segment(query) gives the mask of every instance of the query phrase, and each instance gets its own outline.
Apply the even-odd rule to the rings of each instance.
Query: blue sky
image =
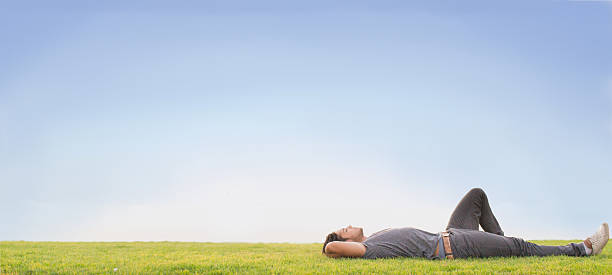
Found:
[[[449,2],[357,1],[345,2],[309,1],[298,4],[278,1],[250,2],[231,1],[135,2],[62,1],[50,3],[3,4],[0,15],[0,183],[2,187],[0,240],[145,240],[291,242],[322,242],[326,233],[349,224],[364,227],[366,235],[388,227],[412,226],[435,232],[443,229],[457,201],[472,187],[482,187],[488,193],[494,211],[507,235],[533,239],[580,239],[593,232],[602,221],[611,221],[608,202],[612,187],[612,20],[611,2],[575,1],[551,1],[500,3],[471,2],[459,4]]]

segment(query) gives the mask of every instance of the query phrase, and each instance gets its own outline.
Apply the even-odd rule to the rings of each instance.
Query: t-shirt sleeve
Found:
[[[362,243],[366,249],[366,250],[362,256],[360,257],[365,259],[369,258],[367,257],[368,253],[368,244],[364,243]]]

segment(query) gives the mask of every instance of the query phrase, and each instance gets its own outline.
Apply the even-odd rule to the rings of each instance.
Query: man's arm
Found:
[[[333,241],[327,244],[325,248],[325,254],[329,257],[335,258],[344,257],[360,257],[364,255],[366,251],[365,247],[362,243],[356,242]]]

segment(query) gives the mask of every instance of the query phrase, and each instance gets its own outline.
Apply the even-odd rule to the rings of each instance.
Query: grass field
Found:
[[[362,259],[330,259],[321,254],[321,244],[277,244],[255,243],[197,243],[175,242],[0,242],[0,265],[2,274],[207,274],[289,274],[293,273],[302,274],[359,273],[369,274],[398,273],[441,273],[448,272],[464,274],[502,274],[506,273],[523,274],[555,273],[560,274],[577,273],[612,274],[612,245],[607,247],[601,255],[590,257],[568,257],[564,256],[546,257],[467,259],[436,261],[404,258],[368,260]],[[571,241],[533,241],[537,243],[551,245],[566,244]]]

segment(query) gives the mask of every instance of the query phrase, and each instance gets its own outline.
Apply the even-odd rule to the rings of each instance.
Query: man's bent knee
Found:
[[[483,189],[479,188],[472,188],[468,193],[476,195],[484,195],[485,193]]]

